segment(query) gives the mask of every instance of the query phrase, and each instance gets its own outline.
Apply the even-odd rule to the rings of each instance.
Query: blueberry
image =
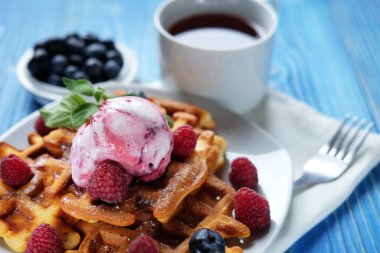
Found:
[[[145,94],[146,93],[140,90],[136,90],[132,89],[133,90],[128,90],[128,93],[126,93],[130,95],[132,94],[139,97],[147,99],[147,95]]]
[[[64,86],[62,80],[61,76],[57,74],[56,74],[53,73],[48,76],[47,81],[48,83],[56,86]]]
[[[47,77],[49,70],[49,62],[47,52],[45,49],[39,48],[34,51],[34,54],[32,58],[29,62],[28,64],[28,68],[32,75],[37,78],[41,80],[45,79]]]
[[[115,49],[115,45],[113,41],[111,40],[104,40],[101,42],[105,45],[108,50],[110,50]]]
[[[138,91],[136,92],[137,96],[138,96],[142,98],[148,99],[147,98],[147,94],[146,96],[145,92],[141,91]]]
[[[190,253],[209,253],[207,252],[220,253],[225,252],[225,242],[223,238],[217,233],[214,231],[207,229],[203,228],[199,230],[191,237],[191,238],[189,242],[189,247]]]
[[[118,51],[114,50],[110,50],[106,52],[106,59],[109,60],[114,60],[121,65],[123,64],[122,56],[121,55]]]
[[[74,65],[79,67],[83,65],[83,61],[84,61],[82,56],[79,54],[72,54],[68,56],[68,57],[70,64]]]
[[[106,49],[105,45],[104,45],[100,43],[93,43],[85,47],[84,54],[87,58],[94,57],[100,59],[104,58],[106,53]]]
[[[63,39],[56,37],[57,38],[52,38],[48,40],[45,42],[45,46],[49,54],[59,54],[64,52],[65,50],[65,42]]]
[[[35,43],[34,50],[40,49],[42,49],[46,50],[46,48],[45,43],[41,42],[36,44]]]
[[[68,33],[70,34],[66,35],[65,39],[67,40],[71,38],[81,39],[80,38],[80,37],[78,33],[72,32],[74,33]]]
[[[89,77],[82,71],[78,71],[74,73],[72,77],[74,79],[89,79]]]
[[[94,43],[99,41],[97,36],[93,34],[88,34],[84,36],[83,39],[85,41],[86,45]]]
[[[63,73],[64,70],[68,63],[67,57],[66,56],[61,54],[54,55],[51,61],[51,68],[53,72],[58,73]]]
[[[72,37],[67,39],[66,40],[66,45],[67,47],[69,52],[74,53],[82,53],[83,50],[85,45],[84,41],[74,37]]]
[[[103,66],[101,61],[99,59],[95,58],[90,58],[86,60],[85,65],[85,72],[92,78],[100,77],[102,74],[102,70]]]
[[[78,71],[78,68],[76,66],[72,65],[67,65],[69,66],[66,66],[63,72],[63,75],[64,77],[73,78],[74,74]]]
[[[34,50],[33,58],[37,60],[37,61],[44,62],[48,60],[48,54],[46,50],[42,48],[36,48],[38,49]]]
[[[121,67],[116,61],[112,60],[108,60],[104,65],[104,72],[105,74],[108,79],[111,79],[116,77],[120,71]]]
[[[47,61],[45,61],[41,62],[41,61],[35,58],[33,58],[29,61],[28,66],[28,68],[32,75],[36,78],[42,81],[47,77],[49,70],[49,65]]]
[[[94,84],[106,81],[108,80],[102,76],[99,77],[90,79],[90,81]]]

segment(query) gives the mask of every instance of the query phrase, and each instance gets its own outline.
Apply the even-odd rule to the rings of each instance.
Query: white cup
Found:
[[[244,112],[252,108],[259,103],[265,93],[266,87],[266,79],[268,74],[273,38],[278,22],[277,15],[270,4],[261,1],[249,0],[169,0],[160,5],[155,13],[154,19],[155,25],[160,35],[161,57],[161,63],[164,82],[171,87],[176,87],[186,92],[213,99],[237,112]],[[255,25],[261,37],[247,44],[226,49],[203,47],[183,42],[168,32],[172,25],[185,18],[206,13],[220,13],[239,17]]]

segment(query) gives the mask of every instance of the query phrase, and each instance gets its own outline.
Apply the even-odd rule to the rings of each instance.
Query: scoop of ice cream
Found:
[[[156,179],[164,173],[169,162],[171,153],[173,147],[172,134],[165,117],[157,106],[148,100],[139,97],[127,96],[107,100],[95,114],[91,118],[89,123],[82,126],[78,131],[73,141],[71,149],[70,160],[73,182],[80,187],[86,187],[88,181],[97,164],[102,161],[107,160],[112,160],[120,163],[129,175],[140,178],[145,181],[151,181]]]

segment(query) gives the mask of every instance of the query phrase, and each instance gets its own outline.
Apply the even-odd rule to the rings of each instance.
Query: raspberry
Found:
[[[253,233],[261,231],[268,227],[270,223],[270,210],[269,205],[267,200],[265,199],[255,191],[249,188],[243,187],[238,190],[235,196],[235,218],[239,221],[246,225],[251,231]]]
[[[132,180],[131,176],[127,175],[124,170],[122,166],[118,163],[114,161],[110,160],[106,160],[101,162],[97,165],[95,170],[90,177],[89,181],[87,185],[87,190],[90,196],[95,199],[99,199],[106,202],[111,203],[118,203],[122,202],[126,199],[128,192],[128,185]]]
[[[242,187],[247,187],[252,189],[256,189],[258,184],[258,179],[257,170],[250,160],[244,157],[241,157],[234,159],[231,165],[231,173],[230,171],[229,177],[230,181],[235,188],[238,189]]]
[[[34,126],[36,131],[39,135],[44,136],[50,133],[53,129],[46,126],[45,122],[41,115],[37,118],[37,119]]]
[[[26,253],[63,253],[64,249],[63,244],[58,234],[54,228],[48,224],[41,224],[34,230],[27,244]]]
[[[194,151],[196,144],[197,137],[195,132],[193,128],[191,126],[187,125],[183,125],[176,129],[173,134],[174,145],[173,149],[172,154],[180,158],[185,158],[191,155]]]
[[[130,244],[128,249],[128,253],[158,253],[158,251],[157,249],[154,241],[150,236],[142,235],[137,238]]]
[[[14,186],[16,187],[21,186],[28,182],[32,176],[33,174],[31,169],[29,165],[20,158],[13,154],[11,154],[7,156],[3,158],[2,157],[0,168],[0,174],[2,179],[4,183],[10,186]]]

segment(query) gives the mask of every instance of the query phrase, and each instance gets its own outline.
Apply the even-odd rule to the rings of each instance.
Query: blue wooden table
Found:
[[[280,18],[280,23],[275,43],[270,80],[270,85],[309,104],[327,115],[340,119],[348,112],[370,119],[376,123],[375,132],[380,131],[380,1],[373,0],[277,0],[277,6]],[[36,42],[54,35],[62,35],[76,30],[81,33],[92,32],[104,37],[112,38],[123,42],[136,52],[139,62],[138,81],[145,82],[160,79],[157,33],[153,25],[152,15],[160,0],[129,1],[82,1],[24,0],[12,1],[0,0],[0,134],[38,107],[31,95],[18,82],[15,71],[16,64],[22,53]],[[380,170],[378,165],[356,189],[349,199],[332,214],[304,236],[287,251],[289,252],[380,252],[380,235]]]

